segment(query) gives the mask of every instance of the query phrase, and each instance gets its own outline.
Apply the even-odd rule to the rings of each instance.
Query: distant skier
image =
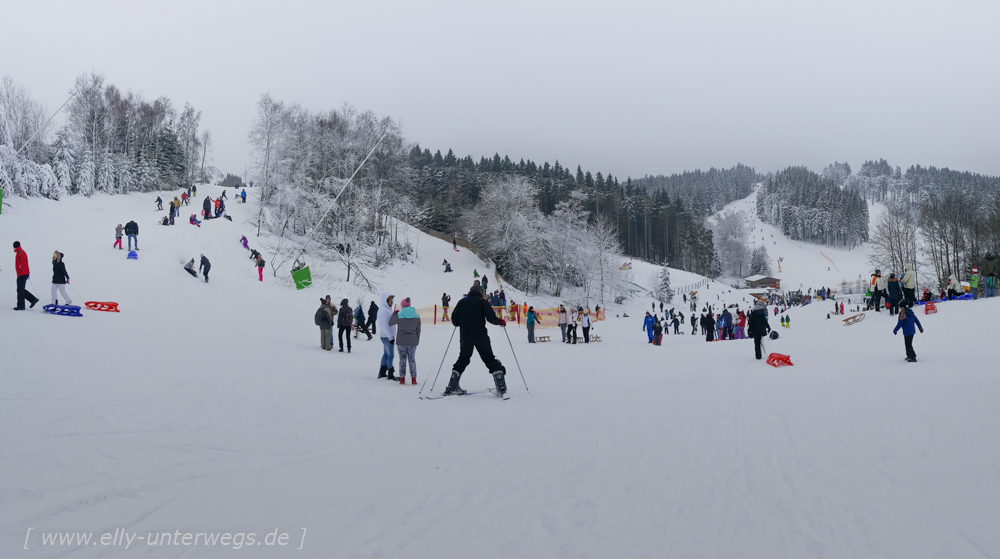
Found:
[[[893,331],[894,335],[897,335],[900,328],[903,329],[906,354],[906,362],[916,362],[916,356],[912,346],[912,340],[915,334],[914,324],[922,334],[924,331],[921,324],[917,318],[911,307],[905,307],[900,309],[897,323]]]
[[[771,329],[769,325],[766,308],[762,303],[758,301],[751,312],[748,321],[748,329],[747,334],[754,339],[756,360],[762,359],[761,338],[767,335]]]
[[[139,250],[137,237],[139,233],[139,229],[137,224],[134,220],[130,220],[125,226],[124,231],[127,237],[129,250],[132,251],[132,246],[133,240],[135,243],[135,250]]]
[[[113,243],[113,248],[116,247],[120,250],[122,250],[122,246],[123,228],[119,222],[115,229],[115,236],[116,240],[114,244]]]
[[[488,370],[492,374],[498,393],[502,395],[506,392],[505,369],[499,360],[494,356],[486,326],[486,322],[505,327],[506,321],[497,317],[492,308],[484,298],[481,290],[477,287],[473,287],[465,298],[461,299],[457,304],[452,315],[452,324],[460,329],[460,354],[454,365],[450,381],[444,393],[450,395],[459,395],[467,393],[460,386],[460,378],[471,360],[473,349],[477,350]]]
[[[378,329],[381,330],[380,337],[383,347],[383,353],[381,357],[379,374],[377,378],[387,378],[390,380],[399,380],[395,376],[395,370],[393,363],[395,352],[395,341],[396,327],[389,324],[390,315],[393,314],[392,308],[394,296],[387,292],[382,292],[380,296],[381,303],[377,308],[376,314],[378,325]],[[370,310],[369,315],[369,321],[371,321],[372,313]]]
[[[157,208],[158,211],[162,211],[162,201],[161,197],[157,196],[156,200]]]
[[[199,272],[200,271],[202,272],[206,283],[209,281],[209,273],[211,266],[210,261],[202,253],[200,256]]]
[[[69,283],[70,279],[63,261],[63,255],[60,251],[55,251],[52,258],[53,268],[53,274],[51,292],[52,305],[58,305],[57,292],[61,293],[63,299],[66,305],[71,305],[72,301],[66,292],[65,285]]]
[[[408,296],[401,301],[401,309],[390,316],[388,322],[388,326],[397,328],[395,345],[399,355],[400,368],[399,383],[405,385],[407,365],[409,365],[412,385],[417,385],[415,356],[421,333],[421,320],[418,313],[411,305],[411,300]]]

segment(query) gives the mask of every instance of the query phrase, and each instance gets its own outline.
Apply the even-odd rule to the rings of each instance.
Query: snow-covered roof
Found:
[[[745,281],[752,282],[757,281],[768,278],[770,276],[758,275],[754,275],[745,278],[744,277]]]

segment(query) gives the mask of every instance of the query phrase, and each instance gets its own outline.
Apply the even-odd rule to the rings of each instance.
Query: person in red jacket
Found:
[[[27,255],[23,250],[19,242],[15,241],[13,244],[15,255],[15,268],[17,276],[17,305],[13,310],[26,310],[24,305],[26,299],[31,303],[29,308],[33,308],[38,301],[36,297],[26,289],[26,284],[29,278],[30,273]]]

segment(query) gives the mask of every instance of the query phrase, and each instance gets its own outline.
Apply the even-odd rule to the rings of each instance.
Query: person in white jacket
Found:
[[[584,310],[580,316],[580,324],[582,328],[583,332],[584,343],[589,343],[589,333],[592,323],[589,307],[585,310]]]
[[[566,343],[577,344],[577,325],[578,315],[575,310],[571,310],[568,314],[568,318],[569,320],[567,328]]]
[[[948,279],[947,292],[949,298],[954,297],[958,297],[963,294],[964,290],[961,286],[955,274],[951,274]]]
[[[387,292],[382,292],[380,296],[380,304],[377,316],[377,330],[383,345],[383,352],[380,363],[380,368],[378,378],[387,378],[394,381],[399,379],[394,375],[395,371],[393,366],[393,362],[395,351],[395,341],[396,325],[389,325],[389,320],[392,310],[394,295]]]

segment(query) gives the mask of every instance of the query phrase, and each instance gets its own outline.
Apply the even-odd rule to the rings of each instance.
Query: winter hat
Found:
[[[754,308],[755,310],[760,309],[764,309],[765,307],[763,303],[759,301],[757,301],[754,306]]]
[[[19,241],[14,241],[13,244],[13,248],[19,248],[21,245]]]
[[[402,300],[400,304],[402,309],[403,308],[410,307],[411,305],[411,301],[409,297],[407,297]]]
[[[346,306],[350,303],[349,302],[347,298],[343,298],[341,302],[341,306]]]

